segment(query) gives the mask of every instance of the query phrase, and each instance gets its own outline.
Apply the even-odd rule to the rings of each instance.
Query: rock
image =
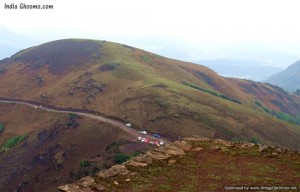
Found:
[[[191,137],[189,138],[183,138],[184,141],[195,142],[199,141],[202,142],[210,141],[210,139],[203,137]]]
[[[230,151],[229,150],[229,149],[225,147],[221,147],[221,151],[224,152]]]
[[[184,141],[175,141],[173,144],[174,146],[185,151],[189,151],[192,147],[188,142]]]
[[[114,181],[113,183],[114,185],[118,185],[120,184],[116,181]]]
[[[54,156],[55,163],[58,165],[61,165],[63,163],[64,153],[63,151],[56,153]]]
[[[95,184],[95,181],[92,177],[88,176],[86,177],[85,177],[81,179],[78,181],[78,185],[81,187],[88,187],[91,186],[94,182]]]
[[[126,175],[124,174],[129,174],[131,171],[127,169],[128,168],[124,165],[115,165],[110,168],[111,169],[119,174]]]
[[[66,184],[68,185],[59,186],[58,189],[63,192],[95,192],[89,188],[82,188],[74,184]]]
[[[275,150],[275,152],[283,154],[289,152],[289,148],[283,147],[276,147]]]
[[[133,159],[134,160],[138,162],[145,163],[149,164],[153,162],[153,160],[149,157],[145,155],[140,155],[142,156],[138,156]]]
[[[128,162],[127,160],[126,165],[130,166],[139,167],[144,167],[148,165],[147,163],[143,163],[132,160],[129,161]]]
[[[181,149],[175,148],[177,149],[167,149],[166,147],[166,149],[162,147],[163,148],[156,149],[156,151],[167,154],[168,155],[176,155],[180,156],[185,155],[185,152]]]
[[[159,152],[149,151],[146,153],[147,156],[153,159],[158,160],[164,160],[170,158],[170,155],[168,154],[164,154]]]
[[[223,140],[221,139],[216,139],[212,141],[214,142],[212,143],[219,143],[226,146],[232,146],[232,142]]]
[[[213,150],[218,150],[221,149],[217,146],[211,146],[210,149]]]
[[[176,163],[176,160],[174,159],[170,159],[169,161],[168,159],[168,164],[172,164]]]
[[[197,147],[190,150],[196,152],[204,150],[202,147]]]
[[[105,187],[102,185],[98,183],[95,183],[91,186],[89,187],[95,191],[105,191]]]
[[[109,170],[102,172],[104,171],[100,171],[97,175],[97,176],[102,178],[105,179],[113,177],[119,174],[117,173],[119,172],[117,172],[113,170],[109,169]]]
[[[268,146],[264,145],[259,145],[259,149],[258,150],[259,152],[263,152],[267,150],[268,148]]]
[[[279,154],[275,152],[274,153],[273,151],[272,156],[277,156]]]

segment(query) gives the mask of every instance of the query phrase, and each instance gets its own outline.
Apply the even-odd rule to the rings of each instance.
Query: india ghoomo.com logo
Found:
[[[34,9],[52,9],[55,7],[52,5],[36,5],[21,3],[19,5],[12,3],[14,4],[6,4],[5,2],[4,7],[4,9],[31,9],[29,10]]]

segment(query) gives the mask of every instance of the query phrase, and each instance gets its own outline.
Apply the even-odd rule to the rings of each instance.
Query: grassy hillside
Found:
[[[114,164],[114,156],[119,153],[134,153],[135,149],[144,150],[149,149],[149,146],[141,146],[131,142],[132,137],[119,129],[108,124],[87,119],[69,114],[65,114],[46,112],[38,108],[37,109],[15,104],[0,104],[0,120],[5,128],[0,134],[0,176],[1,180],[0,187],[0,191],[53,191],[60,185],[67,182],[74,181],[84,176],[93,174]],[[126,147],[127,151],[122,150],[121,147]],[[111,146],[118,146],[117,148]]]
[[[222,138],[230,140],[248,140],[255,138],[266,144],[288,146],[295,149],[300,147],[300,131],[299,126],[286,122],[267,113],[255,104],[256,100],[273,111],[281,111],[296,117],[300,111],[299,96],[290,95],[275,86],[244,80],[225,78],[218,75],[213,71],[203,66],[166,58],[138,49],[125,45],[104,41],[69,39],[51,42],[24,50],[5,60],[0,65],[4,72],[0,74],[0,96],[4,97],[28,99],[55,106],[91,109],[132,123],[141,129],[145,129],[154,132],[159,132],[173,138],[197,134],[212,138]]]
[[[95,178],[86,177],[76,183],[60,186],[59,189],[64,192],[74,189],[79,192],[82,191],[97,191],[97,189],[105,189],[105,191],[131,192],[148,191],[146,192],[159,191],[184,191],[189,192],[208,191],[295,191],[299,191],[300,183],[300,155],[285,148],[277,148],[240,142],[234,143],[222,140],[211,140],[203,138],[195,137],[193,138],[186,138],[187,141],[179,141],[155,150],[148,152],[144,155],[139,156],[121,165],[115,166],[106,171],[99,172]],[[286,187],[284,190],[278,187]],[[233,188],[240,187],[239,190]]]

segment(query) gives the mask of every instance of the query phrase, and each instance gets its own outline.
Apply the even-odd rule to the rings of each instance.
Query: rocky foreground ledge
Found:
[[[57,188],[62,192],[86,192],[107,191],[107,190],[103,183],[107,182],[110,186],[112,185],[117,186],[125,182],[131,182],[131,178],[139,174],[133,170],[138,170],[138,167],[144,167],[149,166],[155,161],[165,161],[169,164],[173,164],[177,161],[172,157],[176,157],[185,156],[189,152],[197,152],[201,153],[201,151],[206,150],[213,150],[223,152],[227,152],[231,150],[231,148],[245,149],[250,148],[255,148],[257,153],[265,154],[270,157],[274,157],[282,155],[289,154],[298,153],[295,151],[291,151],[287,148],[283,147],[275,147],[258,144],[256,145],[252,143],[244,142],[232,142],[219,139],[214,140],[202,137],[194,136],[195,137],[185,138],[180,141],[176,141],[152,150],[146,153],[136,157],[122,164],[113,166],[108,170],[99,172],[95,178],[89,176],[85,177],[74,183],[60,186]],[[208,144],[206,149],[194,144],[197,143],[201,143],[202,142]],[[118,180],[122,177],[122,181]]]

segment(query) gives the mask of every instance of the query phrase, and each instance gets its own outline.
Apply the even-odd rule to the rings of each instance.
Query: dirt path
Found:
[[[148,139],[152,141],[159,141],[156,139],[149,135],[143,135],[138,131],[132,128],[129,128],[125,126],[124,122],[123,122],[102,116],[97,114],[97,112],[89,110],[83,109],[63,108],[61,108],[53,106],[45,105],[32,101],[28,101],[20,99],[2,98],[0,96],[0,103],[4,103],[17,104],[25,105],[30,107],[37,108],[47,111],[51,112],[64,113],[72,113],[77,115],[86,117],[88,118],[97,120],[103,122],[109,123],[117,127],[133,136],[135,140],[139,137],[143,137]],[[165,142],[163,143],[168,143],[168,140],[164,139],[158,139],[161,141]]]

